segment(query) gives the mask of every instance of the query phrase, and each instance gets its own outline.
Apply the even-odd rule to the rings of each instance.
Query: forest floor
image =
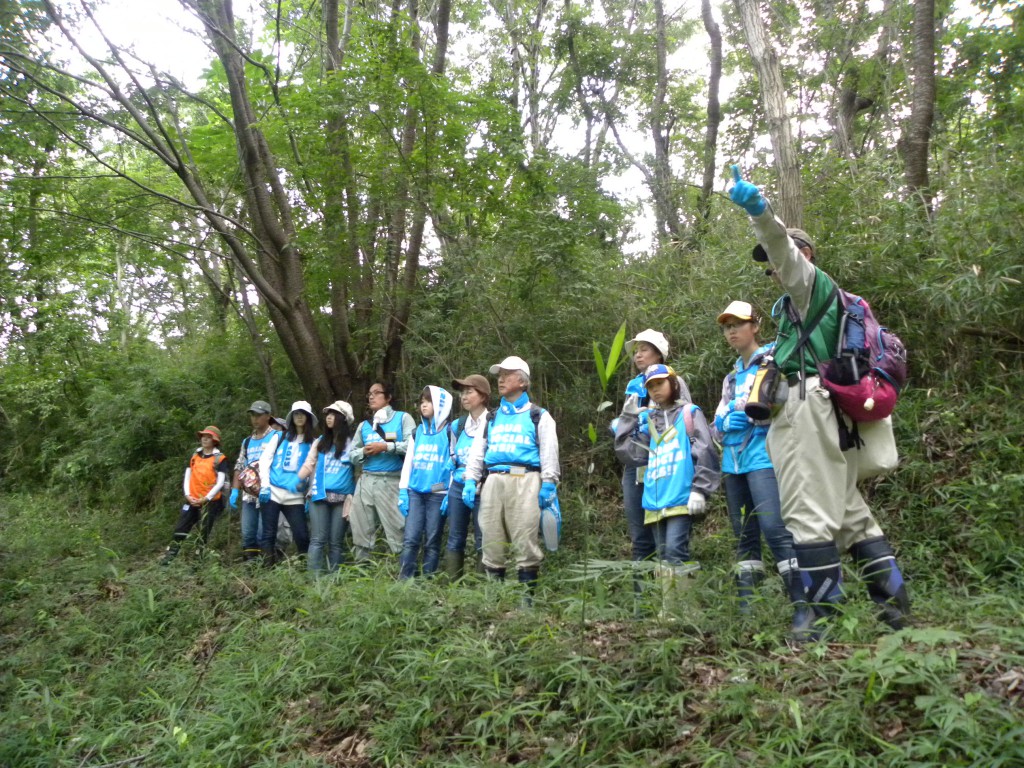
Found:
[[[67,510],[39,497],[4,497],[1,519],[2,634],[0,647],[0,766],[555,766],[1024,766],[1024,593],[1019,580],[950,584],[943,574],[904,555],[916,610],[916,626],[895,634],[883,629],[851,574],[849,602],[825,642],[795,648],[786,642],[788,611],[778,579],[767,581],[750,617],[738,612],[729,577],[729,538],[719,517],[697,528],[697,547],[706,567],[664,618],[654,589],[635,602],[628,563],[595,559],[605,546],[599,536],[569,535],[566,547],[548,559],[534,607],[523,609],[519,586],[469,578],[454,587],[438,581],[396,582],[393,561],[315,581],[295,564],[255,571],[212,550],[202,558],[188,547],[170,567],[159,566],[159,543],[172,521],[120,517],[108,511]],[[224,552],[236,549],[222,520],[213,544]]]

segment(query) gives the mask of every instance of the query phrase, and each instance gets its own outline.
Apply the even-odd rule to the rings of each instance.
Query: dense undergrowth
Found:
[[[638,620],[624,550],[612,482],[571,481],[566,487],[566,547],[549,559],[535,608],[521,611],[517,586],[471,581],[454,588],[438,583],[398,584],[391,563],[313,583],[296,567],[253,572],[232,561],[238,533],[220,524],[213,553],[182,556],[169,569],[157,566],[157,553],[172,524],[173,510],[160,508],[147,517],[58,497],[8,495],[2,498],[2,646],[0,650],[0,765],[19,766],[420,766],[447,765],[762,766],[1010,766],[1024,764],[1024,603],[1021,448],[1011,428],[985,420],[1004,393],[995,388],[958,397],[963,407],[948,409],[949,393],[914,392],[901,405],[897,433],[905,456],[899,472],[872,487],[872,497],[910,579],[919,625],[894,635],[883,633],[851,575],[851,598],[828,643],[794,651],[785,642],[787,611],[779,585],[769,582],[752,618],[741,618],[730,598],[730,537],[719,505],[697,530],[696,552],[706,565],[669,622],[655,618],[652,594],[641,600]]]

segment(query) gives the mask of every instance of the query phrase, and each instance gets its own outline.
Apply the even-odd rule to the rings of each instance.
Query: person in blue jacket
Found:
[[[276,545],[279,515],[283,514],[290,526],[298,555],[305,556],[310,545],[305,510],[305,481],[298,476],[316,436],[317,420],[309,403],[305,401],[295,401],[285,420],[287,425],[284,433],[274,433],[267,442],[260,460],[261,487],[259,496],[262,525],[260,545],[265,565],[273,565],[276,558]]]
[[[657,574],[667,606],[683,578],[700,570],[700,563],[691,557],[690,536],[694,518],[703,515],[707,497],[718,488],[719,480],[719,463],[706,420],[701,410],[683,397],[679,378],[670,366],[655,363],[644,371],[644,384],[651,401],[646,420],[642,420],[638,396],[628,396],[616,433],[616,453],[622,458],[637,457],[645,453],[649,455],[645,476],[642,503],[645,513],[645,523],[653,530],[659,561]]]
[[[453,473],[448,495],[448,509],[449,531],[444,563],[445,571],[450,580],[455,581],[463,576],[468,535],[471,523],[474,533],[474,543],[478,558],[476,569],[478,573],[483,574],[484,568],[481,554],[482,538],[478,515],[479,504],[467,508],[462,498],[468,456],[475,437],[483,431],[487,418],[491,387],[486,377],[478,374],[472,374],[464,378],[453,380],[452,387],[459,392],[464,415],[451,423]]]
[[[339,400],[323,408],[324,420],[324,432],[313,445],[299,474],[301,480],[309,480],[309,511],[310,541],[308,557],[308,569],[314,576],[324,573],[324,556],[326,552],[327,571],[335,573],[344,558],[344,540],[348,525],[345,512],[346,502],[354,491],[355,484],[353,470],[349,455],[354,427],[354,416],[352,406],[346,401]]]
[[[410,579],[417,575],[420,546],[423,546],[422,575],[430,577],[437,571],[443,534],[448,492],[452,474],[450,417],[453,401],[452,393],[431,384],[422,391],[419,406],[422,421],[409,441],[399,484],[399,510],[405,518],[403,551],[400,560],[399,579]]]
[[[805,590],[793,546],[793,537],[783,522],[777,479],[765,444],[771,421],[756,422],[747,417],[744,411],[758,368],[772,352],[775,343],[761,344],[757,338],[761,323],[751,304],[744,301],[733,301],[717,318],[729,346],[739,354],[730,373],[724,378],[721,399],[715,413],[714,434],[723,446],[722,468],[730,521],[737,540],[737,568],[736,579],[741,612],[747,613],[756,587],[764,578],[761,538],[763,532],[794,608],[794,627],[804,626],[809,617]]]
[[[359,562],[368,562],[375,546],[378,521],[383,528],[390,551],[397,556],[402,551],[404,542],[404,519],[398,508],[398,496],[400,476],[410,437],[415,429],[415,422],[410,414],[392,408],[393,390],[388,383],[377,381],[370,386],[366,399],[373,416],[360,424],[354,436],[350,455],[353,465],[363,467],[356,486],[350,518],[355,558]]]

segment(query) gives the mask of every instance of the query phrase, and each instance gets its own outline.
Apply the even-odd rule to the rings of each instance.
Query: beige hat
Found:
[[[200,438],[204,435],[208,435],[213,438],[216,443],[220,445],[221,439],[221,433],[218,427],[210,425],[197,433],[197,437]]]
[[[491,387],[487,378],[478,374],[472,374],[462,379],[452,379],[452,388],[456,390],[461,390],[467,388],[472,388],[477,390],[484,395],[489,397],[491,393]]]
[[[733,318],[746,321],[754,320],[754,311],[752,306],[749,302],[739,301],[737,300],[730,303],[726,309],[718,316],[717,321],[720,325],[724,323],[730,318]]]
[[[523,371],[528,377],[530,374],[530,369],[528,363],[518,356],[510,356],[505,358],[502,362],[491,366],[489,370],[492,375],[497,375],[500,370],[517,371]]]
[[[632,354],[635,344],[639,342],[644,342],[649,344],[658,350],[662,357],[663,361],[667,360],[669,351],[669,343],[665,335],[661,332],[650,329],[646,329],[624,344],[627,354]]]
[[[286,423],[290,422],[293,414],[299,410],[308,414],[314,428],[318,426],[318,420],[309,401],[294,401],[289,412],[285,418]]]
[[[330,411],[338,413],[344,416],[350,424],[354,422],[354,412],[352,407],[348,402],[341,400],[337,400],[324,408],[322,413],[326,414]]]

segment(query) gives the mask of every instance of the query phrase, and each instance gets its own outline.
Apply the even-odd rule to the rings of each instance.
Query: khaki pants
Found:
[[[819,377],[810,377],[806,383],[806,398],[801,401],[798,386],[791,387],[787,401],[773,420],[767,438],[767,448],[776,472],[782,505],[782,517],[796,544],[804,544],[834,541],[841,552],[864,539],[884,535],[857,486],[859,452],[855,447],[843,453],[839,447],[836,417],[827,390],[819,386]]]
[[[522,475],[489,474],[483,486],[480,502],[479,519],[483,543],[483,562],[486,568],[501,569],[506,567],[509,546],[518,569],[536,569],[544,557],[539,541],[540,510],[538,496],[541,483],[539,472],[530,472]]]
[[[364,472],[360,477],[355,491],[349,520],[357,559],[366,559],[375,547],[378,521],[383,528],[391,552],[398,555],[403,549],[404,519],[398,509],[398,498],[399,474],[370,473]]]

